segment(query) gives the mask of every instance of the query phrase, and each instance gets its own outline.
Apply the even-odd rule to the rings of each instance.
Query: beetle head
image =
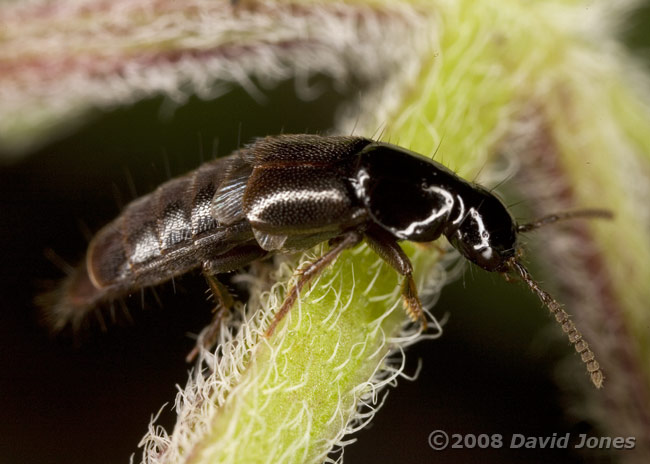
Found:
[[[474,185],[463,195],[458,197],[455,213],[457,226],[451,226],[445,232],[450,243],[466,258],[480,267],[488,271],[506,272],[509,268],[509,260],[516,255],[517,225],[504,204],[494,195],[482,187]]]
[[[396,146],[384,143],[375,142],[366,146],[360,153],[355,185],[357,195],[364,204],[373,222],[392,234],[396,239],[420,242],[434,241],[442,234],[446,235],[452,245],[469,260],[486,270],[504,272],[508,270],[508,260],[515,255],[517,232],[517,225],[505,206],[496,196],[481,186],[468,183],[444,166],[430,159]]]

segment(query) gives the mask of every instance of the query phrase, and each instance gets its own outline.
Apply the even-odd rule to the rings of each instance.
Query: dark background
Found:
[[[188,276],[176,284],[176,295],[169,284],[159,290],[162,306],[147,292],[143,311],[138,294],[127,302],[134,321],[114,323],[106,333],[94,327],[74,338],[67,336],[52,338],[40,322],[32,298],[63,275],[44,255],[49,248],[73,264],[82,257],[87,242],[83,230],[95,231],[119,213],[120,206],[171,177],[189,171],[218,152],[223,155],[255,136],[285,132],[323,132],[334,125],[336,105],[356,94],[352,87],[347,95],[335,92],[324,78],[321,83],[329,90],[311,103],[296,99],[291,81],[268,91],[268,104],[259,105],[239,88],[217,101],[205,102],[192,99],[169,116],[161,117],[161,97],[90,118],[80,131],[42,149],[18,164],[0,167],[0,244],[0,394],[0,463],[103,463],[126,462],[144,433],[150,418],[165,403],[173,403],[177,384],[185,385],[188,367],[183,358],[195,343],[187,333],[197,333],[210,318],[210,306],[204,299],[205,284],[200,276]],[[413,373],[421,359],[422,371],[416,382],[401,380],[369,428],[357,434],[359,442],[345,448],[346,462],[546,462],[612,462],[612,456],[581,456],[562,450],[451,450],[435,453],[426,443],[429,433],[440,428],[448,433],[503,434],[506,441],[514,433],[537,436],[590,433],[598,436],[598,430],[563,413],[563,402],[572,401],[559,393],[553,380],[558,361],[571,351],[549,326],[546,310],[524,289],[475,268],[445,290],[433,313],[450,316],[442,339],[422,342],[408,350],[407,373]],[[645,53],[650,10],[645,9],[635,16],[625,38],[638,53]],[[167,406],[159,422],[170,431],[175,417]]]

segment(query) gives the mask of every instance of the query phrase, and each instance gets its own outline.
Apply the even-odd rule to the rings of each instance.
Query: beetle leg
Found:
[[[217,279],[215,275],[204,272],[204,275],[209,286],[212,294],[216,301],[217,305],[213,311],[216,312],[216,308],[221,307],[229,309],[234,305],[234,301],[232,296],[226,287]]]
[[[186,357],[186,362],[192,362],[198,354],[201,346],[208,349],[214,346],[220,331],[221,326],[221,322],[225,313],[231,309],[234,303],[233,297],[225,286],[213,275],[204,270],[203,274],[207,281],[211,292],[215,300],[216,304],[213,310],[213,319],[200,335],[195,346],[192,350]]]
[[[404,307],[411,320],[416,321],[420,321],[423,331],[427,330],[427,321],[421,302],[417,293],[417,289],[411,273],[407,275],[405,275],[401,285],[401,289]]]
[[[356,231],[350,231],[331,241],[332,246],[329,251],[300,271],[298,279],[288,292],[282,305],[276,314],[265,334],[268,338],[272,335],[276,327],[279,323],[289,311],[298,297],[299,293],[306,284],[318,275],[338,257],[345,249],[353,247],[361,241],[362,237],[360,233]]]
[[[192,362],[198,354],[201,346],[209,349],[215,345],[220,329],[222,320],[226,312],[230,310],[234,303],[234,301],[228,289],[217,279],[216,275],[220,273],[228,272],[244,266],[257,259],[264,257],[268,253],[254,244],[243,244],[223,254],[203,263],[203,272],[212,294],[215,300],[216,304],[213,310],[214,315],[212,320],[208,326],[202,332],[198,340],[196,345],[186,357],[186,362]]]
[[[367,230],[365,236],[369,245],[379,256],[396,270],[403,278],[401,286],[401,291],[404,307],[410,318],[414,321],[420,321],[423,330],[427,330],[427,322],[412,274],[413,268],[409,259],[393,236],[382,230],[377,229]]]
[[[194,361],[198,355],[201,347],[209,349],[216,344],[216,341],[220,331],[221,321],[226,310],[227,309],[221,306],[217,306],[215,309],[215,315],[210,323],[202,332],[199,336],[193,349],[188,354],[185,359],[188,364]]]

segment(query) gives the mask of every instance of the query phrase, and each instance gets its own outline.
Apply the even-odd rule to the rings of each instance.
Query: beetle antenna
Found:
[[[508,260],[509,269],[517,272],[528,286],[539,298],[550,311],[567,335],[570,342],[580,355],[582,360],[586,367],[592,382],[597,388],[601,388],[603,384],[604,376],[599,364],[596,360],[593,352],[589,347],[589,345],[575,325],[568,314],[560,304],[549,294],[540,288],[538,283],[534,280],[527,269],[513,257]]]
[[[597,218],[612,219],[614,216],[611,211],[603,209],[585,209],[573,211],[553,214],[551,214],[529,223],[523,224],[517,226],[517,232],[527,232],[549,224],[568,219],[577,218]]]

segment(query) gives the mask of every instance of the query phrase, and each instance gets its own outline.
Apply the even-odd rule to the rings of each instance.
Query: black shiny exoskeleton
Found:
[[[53,307],[56,325],[78,322],[87,312],[101,302],[119,297],[145,286],[155,285],[200,266],[218,294],[219,286],[213,276],[240,268],[269,254],[305,250],[325,241],[330,241],[330,250],[304,270],[268,330],[269,335],[295,301],[301,288],[346,249],[364,240],[404,278],[402,292],[409,315],[427,325],[413,280],[411,263],[400,247],[398,241],[430,242],[444,235],[464,257],[488,271],[519,274],[547,305],[565,327],[574,344],[584,343],[579,352],[587,357],[592,378],[603,376],[588,347],[560,306],[537,285],[516,258],[518,232],[536,227],[536,223],[518,227],[502,201],[481,186],[467,182],[439,163],[394,145],[351,136],[281,135],[262,138],[229,156],[206,163],[193,172],[165,183],[152,193],[130,203],[121,215],[98,232],[90,244],[84,262],[62,287],[59,300]],[[605,215],[601,212],[584,212],[580,215]],[[565,216],[553,216],[543,221],[550,222]]]

